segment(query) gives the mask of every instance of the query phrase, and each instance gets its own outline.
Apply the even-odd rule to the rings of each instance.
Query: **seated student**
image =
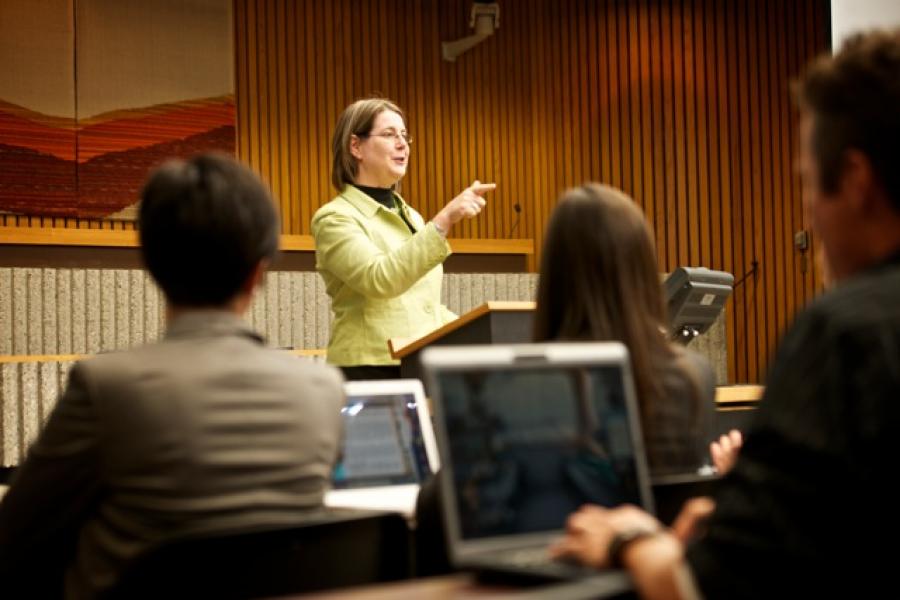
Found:
[[[94,597],[113,585],[127,563],[156,543],[187,532],[297,523],[307,508],[320,507],[338,449],[343,382],[337,369],[305,362],[264,345],[263,339],[241,320],[277,249],[280,225],[268,191],[248,169],[223,156],[210,155],[165,164],[152,175],[142,193],[139,220],[143,262],[166,296],[168,328],[160,342],[122,352],[100,355],[74,365],[66,389],[23,464],[17,470],[0,508],[0,590],[34,590],[55,573],[46,570],[51,556],[65,554],[65,596],[71,598]]]
[[[535,315],[535,341],[569,340],[592,341],[616,340],[628,345],[639,400],[649,465],[653,474],[690,473],[709,463],[708,445],[711,438],[714,413],[714,376],[703,358],[669,342],[665,333],[667,322],[651,232],[643,215],[630,198],[609,186],[588,184],[565,192],[553,212],[546,231]],[[419,563],[423,575],[448,571],[447,556],[442,555],[444,533],[439,510],[440,494],[434,477],[423,484],[417,504]],[[509,392],[511,398],[526,398],[521,392]],[[554,482],[544,481],[540,486],[547,490]]]
[[[543,247],[535,320],[535,341],[622,341],[629,350],[650,469],[653,474],[694,472],[709,461],[708,447],[714,414],[714,377],[705,359],[668,341],[666,336],[667,320],[651,230],[642,213],[633,200],[620,191],[604,185],[589,183],[565,192],[550,215]]]
[[[620,564],[628,569],[641,595],[653,598],[763,598],[864,598],[889,596],[896,585],[896,553],[889,548],[900,534],[895,474],[897,466],[896,436],[900,423],[900,179],[897,144],[900,135],[900,31],[853,36],[835,56],[824,56],[808,68],[796,89],[801,113],[798,161],[807,213],[835,285],[800,314],[783,340],[767,382],[765,393],[733,468],[720,483],[704,535],[689,546],[659,526],[654,518],[634,507],[581,509],[569,519],[567,536],[554,551],[592,565]]]

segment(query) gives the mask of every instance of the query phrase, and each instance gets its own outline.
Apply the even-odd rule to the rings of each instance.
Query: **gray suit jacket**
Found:
[[[342,379],[334,368],[304,362],[289,354],[264,347],[262,339],[235,315],[219,311],[198,311],[181,315],[171,324],[162,342],[120,353],[100,355],[73,367],[67,388],[23,465],[18,469],[0,508],[0,575],[13,576],[59,552],[69,539],[77,545],[65,577],[66,597],[90,597],[112,584],[127,561],[161,540],[182,533],[267,524],[290,524],[302,520],[304,509],[320,506],[338,450],[341,433]]]

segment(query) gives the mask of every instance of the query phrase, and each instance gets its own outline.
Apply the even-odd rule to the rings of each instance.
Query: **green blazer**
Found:
[[[388,209],[353,186],[347,185],[338,196],[320,208],[313,217],[311,227],[316,247],[316,267],[323,279],[332,304],[333,318],[327,356],[328,363],[341,366],[374,365],[395,365],[399,362],[391,358],[387,345],[390,338],[418,338],[457,317],[441,304],[442,262],[452,253],[449,244],[431,222],[427,223],[395,193],[396,203],[403,217]]]

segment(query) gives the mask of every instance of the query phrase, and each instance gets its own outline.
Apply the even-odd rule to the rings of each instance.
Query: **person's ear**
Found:
[[[844,152],[841,177],[841,190],[854,208],[861,213],[870,212],[875,208],[874,202],[876,198],[876,192],[877,183],[872,165],[868,156],[860,150],[850,148]]]
[[[351,135],[350,142],[350,152],[352,156],[358,160],[361,160],[362,154],[360,148],[361,140],[356,134]]]

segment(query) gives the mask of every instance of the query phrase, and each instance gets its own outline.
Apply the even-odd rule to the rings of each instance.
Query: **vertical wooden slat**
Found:
[[[651,215],[655,233],[657,255],[660,272],[668,270],[667,262],[666,197],[666,175],[665,122],[664,99],[665,95],[663,77],[664,36],[663,31],[666,22],[664,2],[650,2],[650,47],[650,81],[655,82],[652,86],[652,135],[651,139],[653,192],[654,196],[654,209]]]
[[[655,41],[651,39],[650,2],[642,2],[638,20],[637,39],[646,41],[638,46],[638,79],[640,83],[640,134],[638,146],[640,150],[640,155],[637,159],[641,164],[640,194],[637,198],[648,220],[655,229],[654,217],[655,213],[655,197],[656,191],[653,184],[654,162],[653,127],[652,119],[653,85],[650,71],[652,46]]]
[[[526,31],[536,49],[534,57],[535,68],[530,83],[529,95],[532,99],[531,112],[531,125],[532,129],[531,142],[535,159],[534,165],[547,164],[550,155],[545,143],[544,121],[540,118],[547,112],[543,83],[546,73],[544,47],[544,28],[537,26],[534,21],[543,20],[545,10],[538,0],[532,0],[529,6],[533,9],[534,18],[531,25]],[[526,205],[525,211],[530,208],[535,220],[534,225],[534,235],[536,247],[540,248],[543,242],[543,221],[553,204],[546,193],[549,187],[544,168],[531,168],[531,188],[534,195],[530,206]]]
[[[663,49],[662,67],[664,75],[661,82],[664,89],[664,104],[663,108],[665,136],[664,140],[665,154],[664,160],[666,209],[664,220],[666,224],[666,246],[665,271],[670,271],[677,265],[678,253],[678,245],[677,229],[679,218],[679,210],[677,194],[678,180],[677,172],[678,160],[681,150],[678,144],[677,130],[680,116],[676,89],[677,79],[675,74],[678,48],[674,43],[675,32],[680,26],[675,16],[677,8],[673,5],[674,0],[668,0],[664,5]]]
[[[608,57],[606,61],[607,69],[606,87],[608,96],[605,119],[609,133],[608,137],[607,152],[609,156],[610,164],[609,176],[607,183],[614,186],[621,187],[622,183],[620,139],[620,126],[619,111],[621,86],[619,80],[619,62],[618,51],[619,43],[616,33],[616,3],[609,0],[606,4],[605,25],[601,34],[604,40],[603,55]]]
[[[789,130],[796,125],[792,118],[794,111],[791,103],[778,100],[790,97],[786,35],[786,21],[778,7],[778,3],[773,3],[768,17],[774,38],[774,68],[771,75],[775,88],[772,94],[773,113],[776,117],[776,137],[777,157],[774,163],[774,186],[776,197],[774,221],[775,233],[781,244],[781,257],[776,272],[777,307],[777,332],[784,331],[794,313],[795,297],[792,280],[801,275],[799,268],[798,253],[793,244],[793,235],[795,228],[792,216],[792,204],[795,199],[790,191],[790,181],[794,178],[793,167],[793,155],[790,145]],[[798,224],[797,230],[803,227]]]
[[[287,50],[288,34],[284,0],[280,0],[276,5],[275,15],[277,36],[275,44],[276,91],[277,95],[274,100],[277,106],[276,139],[278,144],[277,153],[277,189],[273,186],[282,217],[290,216],[291,208],[296,202],[291,196],[290,180],[288,158],[290,132],[287,125],[288,119],[288,76],[287,72],[289,60]]]
[[[753,259],[760,265],[747,290],[750,295],[745,306],[747,323],[748,338],[754,342],[748,355],[748,366],[747,379],[758,380],[759,359],[763,358],[765,350],[765,322],[764,318],[765,304],[761,294],[764,289],[765,272],[771,267],[763,263],[761,203],[763,199],[760,193],[763,136],[755,120],[760,116],[760,49],[758,41],[758,32],[755,26],[759,2],[748,2],[746,12],[745,40],[749,62],[749,70],[745,88],[749,94],[748,105],[750,110],[742,115],[744,130],[748,132],[749,146],[749,161],[744,162],[745,176],[743,205],[751,230],[744,237],[748,270]]]
[[[641,202],[645,196],[643,185],[643,169],[641,139],[642,126],[641,126],[643,83],[640,78],[640,49],[641,43],[638,31],[638,12],[644,9],[639,3],[634,6],[637,10],[628,11],[626,24],[626,38],[628,42],[629,53],[627,62],[629,95],[628,94],[629,112],[629,146],[628,151],[631,157],[630,194]]]
[[[784,262],[783,245],[777,233],[775,208],[778,201],[776,189],[777,172],[775,162],[778,158],[778,118],[772,101],[778,85],[773,79],[773,74],[777,73],[774,52],[777,41],[777,32],[770,22],[770,13],[773,9],[769,1],[760,3],[757,22],[760,31],[759,42],[762,61],[760,71],[761,108],[770,127],[769,131],[764,137],[764,152],[762,157],[763,177],[761,184],[761,191],[765,200],[762,204],[763,253],[770,267],[765,272],[762,302],[765,307],[764,322],[766,333],[766,344],[762,358],[759,362],[759,379],[765,379],[767,366],[773,356],[779,335],[776,284],[779,268]]]
[[[746,153],[742,151],[741,139],[746,139],[740,127],[740,116],[744,110],[741,105],[742,91],[740,87],[739,78],[744,66],[745,51],[740,44],[739,32],[743,23],[741,7],[734,3],[726,3],[725,45],[727,56],[725,68],[728,78],[728,147],[725,155],[728,161],[729,185],[727,192],[727,202],[730,208],[729,220],[726,225],[732,233],[729,246],[732,258],[732,271],[735,275],[736,281],[732,302],[731,326],[735,360],[734,370],[729,373],[733,381],[747,381],[746,354],[737,350],[748,347],[744,310],[746,290],[744,255],[742,241],[745,235],[743,215],[741,209],[742,160],[745,160]]]
[[[672,77],[674,86],[674,113],[675,169],[674,173],[677,210],[674,216],[676,221],[675,241],[677,262],[671,264],[672,268],[682,265],[690,264],[689,255],[688,231],[689,209],[687,184],[688,170],[688,139],[689,129],[686,121],[687,105],[685,66],[685,2],[674,2],[672,9],[673,22],[672,35],[672,46],[673,50],[672,61],[674,68]]]
[[[585,48],[585,37],[586,5],[581,3],[563,5],[564,11],[562,17],[567,25],[564,34],[569,40],[570,51],[572,55],[566,74],[569,83],[569,99],[566,103],[570,110],[564,112],[563,127],[571,132],[572,185],[577,185],[590,178],[589,165],[589,154],[585,138],[591,134],[586,131],[585,122],[588,116],[586,109],[587,71],[590,67],[590,61]]]
[[[492,154],[490,180],[498,182],[503,188],[500,193],[496,194],[490,199],[493,231],[495,237],[502,238],[509,237],[509,229],[512,223],[511,214],[517,191],[514,172],[517,138],[520,133],[513,125],[513,112],[504,110],[501,100],[496,94],[491,96],[491,112],[496,115],[502,131],[508,132],[507,136],[499,135],[494,131],[490,132],[493,149]],[[497,76],[501,89],[508,89],[513,86],[517,75],[509,57],[504,57],[499,64]],[[506,34],[515,36],[515,24],[517,20],[507,22]],[[518,146],[518,152],[524,151],[525,146]]]
[[[808,228],[803,218],[802,195],[800,191],[799,180],[794,166],[797,149],[795,144],[796,136],[795,131],[799,122],[798,116],[793,106],[781,106],[787,122],[782,129],[784,148],[784,175],[781,188],[786,195],[784,213],[787,221],[785,228],[791,242],[795,233]],[[786,275],[785,290],[787,294],[786,323],[790,323],[795,313],[802,307],[806,297],[802,290],[807,271],[814,270],[812,258],[812,244],[805,254],[792,247],[791,258]],[[782,44],[787,60],[781,62],[785,89],[784,96],[788,94],[787,82],[794,72],[796,60],[792,58],[794,45],[791,40],[791,27],[789,18],[784,21],[782,36],[784,40]]]
[[[633,173],[631,145],[631,119],[632,105],[630,95],[629,53],[630,49],[628,26],[628,7],[626,3],[617,2],[616,21],[617,38],[620,46],[619,62],[620,108],[620,120],[621,144],[619,148],[622,158],[621,172],[622,176],[620,187],[627,193],[633,193]]]
[[[695,109],[696,113],[697,183],[696,189],[698,208],[696,227],[692,234],[696,247],[692,257],[693,264],[708,265],[715,268],[710,239],[711,235],[709,180],[709,167],[710,161],[709,150],[710,144],[708,124],[708,108],[712,95],[709,91],[710,85],[710,78],[707,68],[706,58],[710,52],[706,35],[705,22],[709,17],[705,13],[705,0],[695,0],[693,13],[694,23],[695,49],[693,53],[694,84],[693,91],[696,97]]]
[[[683,74],[682,93],[684,97],[684,149],[685,157],[684,166],[680,173],[684,180],[683,188],[685,192],[686,206],[684,217],[679,230],[684,239],[679,241],[679,246],[685,249],[682,255],[683,264],[692,265],[699,264],[699,246],[696,235],[699,230],[698,181],[697,151],[698,143],[696,112],[696,102],[694,62],[694,56],[698,50],[694,32],[694,3],[689,0],[683,0],[681,18],[683,25],[682,49],[681,53]]]

